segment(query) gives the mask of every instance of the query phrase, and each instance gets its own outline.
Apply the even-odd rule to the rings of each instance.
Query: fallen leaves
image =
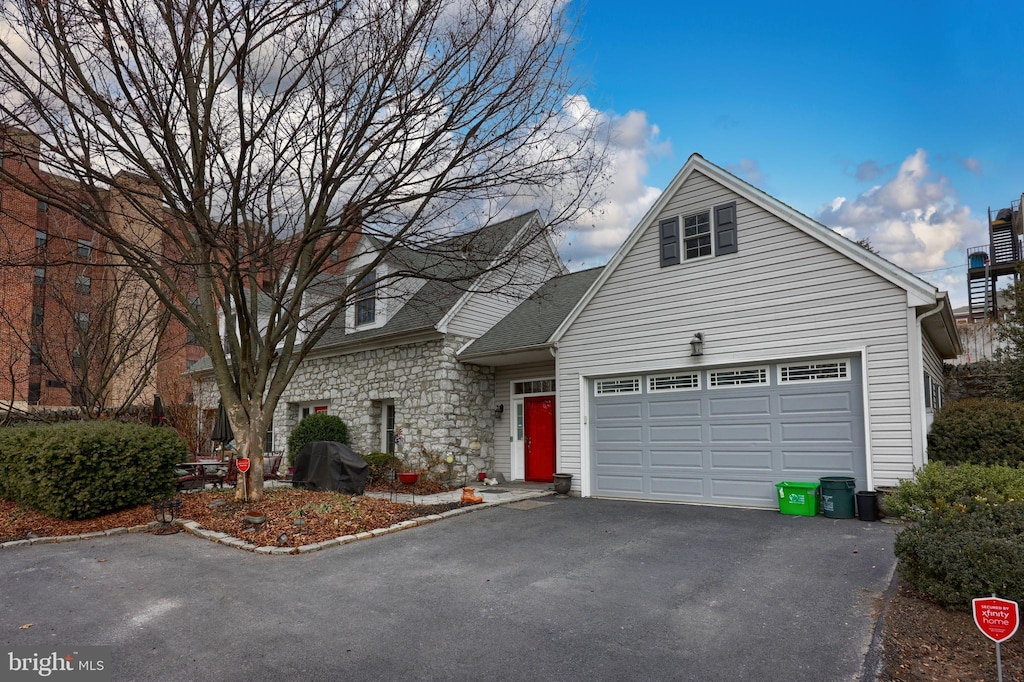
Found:
[[[362,496],[352,497],[333,492],[311,491],[289,488],[268,489],[260,503],[234,501],[234,491],[209,490],[181,495],[180,518],[195,521],[203,528],[228,534],[262,546],[298,546],[389,526],[407,520],[461,506],[457,503],[427,506],[399,504],[383,499]],[[79,521],[67,521],[53,518],[0,499],[0,542],[36,537],[73,535],[147,524],[154,520],[151,507],[147,505]],[[245,516],[265,516],[265,522],[259,524],[245,523]]]

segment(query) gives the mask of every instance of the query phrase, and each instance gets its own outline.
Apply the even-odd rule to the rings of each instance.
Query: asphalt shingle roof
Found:
[[[547,282],[493,327],[459,354],[464,357],[528,348],[546,344],[558,327],[596,279],[603,268],[599,267],[555,277]]]
[[[340,319],[326,332],[317,345],[320,349],[356,342],[434,328],[469,288],[532,219],[540,216],[536,210],[456,236],[422,249],[407,247],[395,248],[386,258],[404,269],[438,279],[430,279],[381,327],[360,331],[345,333],[344,320]],[[205,355],[193,368],[193,372],[208,370],[212,365]]]

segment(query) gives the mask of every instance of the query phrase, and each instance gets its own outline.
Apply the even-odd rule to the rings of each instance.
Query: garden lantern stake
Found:
[[[152,504],[155,520],[161,525],[152,532],[155,534],[172,534],[176,533],[180,530],[171,524],[181,510],[182,504],[181,500],[177,498],[171,498],[163,500],[154,500]]]

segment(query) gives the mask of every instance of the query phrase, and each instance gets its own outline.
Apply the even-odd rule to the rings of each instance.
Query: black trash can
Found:
[[[821,507],[825,516],[829,518],[854,518],[854,499],[855,479],[851,477],[830,476],[820,478]]]
[[[873,522],[878,520],[878,496],[877,492],[871,491],[857,491],[856,496],[857,512],[860,520],[864,521]]]

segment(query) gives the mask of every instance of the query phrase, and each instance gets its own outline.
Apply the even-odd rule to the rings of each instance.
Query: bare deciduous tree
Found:
[[[573,48],[572,18],[560,0],[286,0],[278,2],[235,0],[18,0],[2,5],[7,31],[0,43],[0,109],[7,123],[39,134],[43,165],[83,186],[91,198],[87,208],[27,186],[24,190],[73,213],[106,239],[124,263],[204,346],[235,433],[238,451],[253,458],[251,495],[260,497],[263,435],[286,385],[307,353],[338,318],[380,261],[400,249],[421,255],[387,274],[388,279],[439,279],[468,286],[484,272],[515,267],[515,249],[454,268],[437,268],[444,240],[525,199],[544,209],[546,224],[532,239],[578,217],[604,164],[595,124],[576,108],[568,59]],[[362,234],[376,238],[378,258],[345,276],[327,277],[350,264],[338,261]],[[106,191],[121,199],[103,202]]]

